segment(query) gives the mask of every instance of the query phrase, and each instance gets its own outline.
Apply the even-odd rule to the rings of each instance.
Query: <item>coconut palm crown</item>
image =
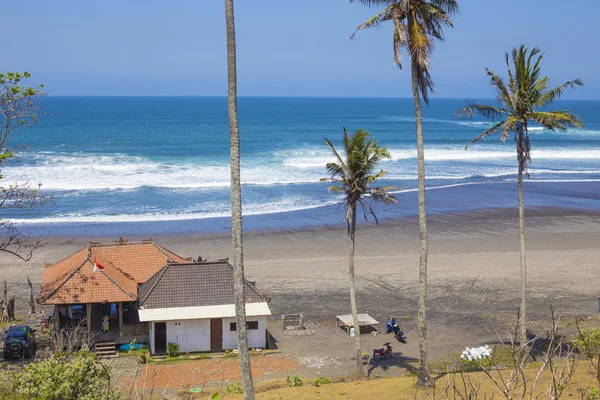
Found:
[[[359,204],[366,220],[370,214],[374,219],[378,223],[377,217],[369,203],[364,197],[368,195],[374,200],[389,204],[396,203],[396,197],[389,193],[390,187],[371,187],[372,183],[381,178],[387,173],[383,170],[377,171],[377,166],[380,161],[391,158],[387,148],[379,146],[377,141],[365,130],[359,129],[351,136],[344,127],[343,145],[345,156],[340,155],[328,138],[324,140],[335,158],[335,162],[326,163],[326,168],[331,177],[320,180],[335,184],[328,187],[329,192],[343,193],[344,197],[340,203],[346,210],[345,219],[350,230],[353,211]]]
[[[354,38],[356,32],[368,28],[374,28],[387,21],[391,21],[393,25],[393,37],[394,63],[402,69],[401,48],[406,49],[411,60],[412,67],[416,69],[417,80],[420,94],[425,102],[429,103],[428,92],[433,92],[433,81],[431,75],[430,59],[433,52],[433,43],[435,39],[444,41],[443,26],[454,27],[450,16],[459,12],[458,3],[454,0],[350,0],[350,3],[357,2],[370,7],[382,8],[379,12],[358,27],[350,38]]]
[[[471,100],[467,100],[465,105],[456,115],[471,117],[476,114],[494,122],[492,126],[473,139],[471,143],[482,141],[488,136],[501,133],[500,139],[504,142],[513,132],[517,143],[523,142],[517,149],[519,162],[526,171],[527,162],[531,162],[528,126],[530,121],[540,125],[551,131],[565,131],[570,127],[582,128],[582,121],[568,110],[556,111],[543,111],[544,107],[548,106],[563,95],[565,89],[584,85],[580,79],[566,82],[549,90],[549,78],[541,75],[540,63],[544,57],[539,48],[534,48],[530,51],[523,44],[518,49],[514,47],[511,57],[505,52],[505,60],[508,71],[508,82],[491,70],[486,68],[487,74],[490,78],[490,83],[496,93],[497,105],[487,105]],[[510,58],[513,64],[511,69]]]

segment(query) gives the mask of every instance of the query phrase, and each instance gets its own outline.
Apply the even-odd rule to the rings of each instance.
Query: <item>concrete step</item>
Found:
[[[97,358],[101,359],[114,358],[118,357],[115,341],[104,341],[100,342],[95,342],[95,353]]]
[[[118,358],[118,356],[115,352],[115,354],[100,354],[102,355],[96,354],[97,359],[111,359]]]

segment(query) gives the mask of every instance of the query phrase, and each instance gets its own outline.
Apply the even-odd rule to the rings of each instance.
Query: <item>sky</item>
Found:
[[[223,0],[144,0],[66,1],[29,0],[4,2],[1,8],[0,36],[3,40],[3,50],[0,54],[0,71],[29,71],[33,77],[32,82],[44,83],[52,95],[100,95],[225,96],[227,80],[224,8]],[[354,40],[348,39],[356,27],[377,11],[348,0],[235,0],[238,61],[238,92],[245,96],[410,97],[410,69],[400,70],[393,64],[392,27],[385,23],[378,29],[360,32]],[[596,37],[592,31],[600,10],[600,2],[593,0],[506,0],[497,3],[487,0],[459,0],[462,12],[454,18],[455,28],[446,28],[446,42],[437,43],[433,60],[433,75],[436,86],[433,98],[488,98],[493,95],[485,71],[486,66],[505,76],[503,53],[523,43],[531,47],[538,46],[545,52],[543,72],[556,85],[570,79],[581,78],[586,86],[568,94],[567,99],[600,99],[600,54]]]

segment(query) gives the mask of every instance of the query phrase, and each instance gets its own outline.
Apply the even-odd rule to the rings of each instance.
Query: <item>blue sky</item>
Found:
[[[226,68],[224,6],[222,0],[155,0],[103,1],[29,0],[4,2],[0,30],[3,41],[0,70],[29,70],[37,81],[45,83],[54,95],[226,95]],[[348,39],[356,27],[376,11],[346,0],[236,0],[239,95],[280,96],[307,96],[410,97],[410,70],[401,71],[393,65],[391,27],[384,25],[377,30],[361,32],[353,42]],[[499,2],[484,0],[461,0],[462,13],[455,18],[455,28],[446,30],[446,42],[437,44],[433,64],[436,87],[435,97],[490,97],[491,93],[484,68],[490,67],[504,74],[503,53],[521,43],[542,48],[546,54],[543,70],[555,84],[577,77],[583,79],[586,86],[568,95],[568,99],[600,99],[600,55],[593,26],[600,9],[600,2],[589,0],[506,0]]]

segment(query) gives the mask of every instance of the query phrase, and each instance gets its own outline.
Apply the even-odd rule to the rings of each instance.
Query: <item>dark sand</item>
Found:
[[[497,326],[514,322],[519,303],[520,277],[516,209],[493,209],[457,214],[436,215],[429,218],[430,241],[428,314],[430,346],[433,358],[474,345],[491,341],[491,335],[486,329],[492,320]],[[350,313],[347,284],[348,240],[344,224],[334,228],[279,232],[253,232],[245,235],[246,274],[271,298],[272,313],[303,313],[310,321],[334,321],[335,315]],[[546,209],[530,210],[526,212],[529,285],[529,320],[548,321],[550,303],[565,316],[597,315],[598,280],[600,253],[600,211]],[[357,235],[356,265],[359,309],[385,322],[386,315],[409,316],[403,323],[409,335],[410,346],[404,348],[407,355],[417,357],[416,323],[418,283],[418,226],[414,217],[398,221],[388,220],[379,227],[369,224],[359,224]],[[41,279],[44,262],[55,263],[92,241],[109,241],[117,238],[52,237],[44,248],[40,249],[29,263],[23,263],[4,254],[0,255],[0,279],[7,279],[10,295],[16,295],[18,312],[24,310],[27,295],[26,274],[37,284]],[[156,241],[180,255],[216,259],[230,256],[231,248],[229,235],[197,235],[154,237]]]

